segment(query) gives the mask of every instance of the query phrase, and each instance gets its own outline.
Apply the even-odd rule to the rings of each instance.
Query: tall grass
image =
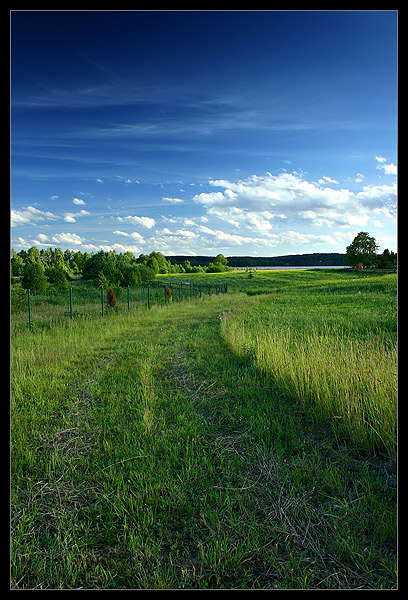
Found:
[[[300,293],[300,277],[285,278],[273,275],[258,282],[256,286],[283,290],[267,297],[231,293],[154,307],[149,311],[141,305],[96,319],[68,320],[60,326],[13,334],[11,348],[12,393],[11,404],[11,584],[14,589],[299,588],[393,588],[396,584],[396,493],[392,461],[357,451],[354,444],[336,442],[327,427],[315,427],[302,406],[282,396],[285,379],[273,380],[270,347],[283,363],[303,359],[309,370],[309,389],[316,389],[311,366],[313,341],[338,364],[342,341],[368,355],[370,344],[391,352],[395,344],[395,311],[380,293],[362,298],[354,313],[355,291],[333,298],[325,293],[311,294],[306,282],[318,289],[321,275],[305,276],[305,294]],[[372,372],[378,375],[380,365],[373,363]],[[332,418],[335,425],[344,419]]]
[[[243,321],[224,319],[222,325],[224,334],[231,348],[239,354],[250,357],[264,373],[269,373],[279,387],[287,394],[302,401],[317,421],[330,421],[336,433],[345,433],[362,446],[371,449],[384,449],[393,456],[396,451],[397,393],[396,387],[397,357],[396,343],[388,337],[374,336],[368,339],[359,340],[340,333],[326,322],[317,327],[313,325],[306,330],[278,326],[266,329],[261,322],[255,327],[248,328]]]

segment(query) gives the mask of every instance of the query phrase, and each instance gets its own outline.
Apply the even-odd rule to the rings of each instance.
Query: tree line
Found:
[[[332,253],[318,253],[302,255],[292,255],[277,257],[231,257],[227,258],[220,254],[215,257],[166,257],[159,252],[154,251],[149,254],[141,254],[136,258],[131,252],[121,253],[114,251],[100,251],[95,253],[67,250],[49,247],[39,250],[35,245],[27,250],[11,251],[11,282],[20,281],[23,288],[38,292],[44,291],[50,283],[59,289],[68,289],[70,280],[80,278],[93,281],[96,286],[112,287],[139,286],[145,281],[154,279],[157,274],[209,272],[209,273],[226,272],[237,266],[316,266],[347,265],[354,268],[368,268],[395,269],[397,264],[397,254],[386,249],[379,255],[376,240],[366,232],[360,232],[346,249],[346,254]],[[196,262],[201,258],[201,263]]]
[[[64,252],[59,248],[38,249],[35,245],[29,249],[17,252],[12,248],[11,257],[11,278],[12,282],[20,281],[23,288],[39,292],[44,291],[50,283],[60,290],[68,289],[70,280],[80,278],[93,281],[96,286],[113,287],[134,287],[142,285],[143,281],[153,280],[157,274],[208,272],[224,272],[232,269],[223,255],[219,254],[206,266],[192,265],[187,258],[181,263],[174,264],[159,252],[152,252],[148,255],[143,253],[136,258],[131,252],[121,253],[114,251],[101,251],[90,254],[86,252],[66,250]]]
[[[308,254],[298,254],[269,257],[239,256],[227,257],[228,265],[235,267],[286,266],[344,266],[345,253],[310,253]],[[188,257],[192,265],[200,265],[205,266],[212,262],[214,258],[207,256],[198,256]],[[182,255],[176,255],[167,258],[173,263],[183,262],[187,257]]]

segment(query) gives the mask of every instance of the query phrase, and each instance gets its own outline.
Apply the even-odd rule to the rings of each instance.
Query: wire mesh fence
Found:
[[[206,284],[181,281],[170,281],[155,280],[143,282],[143,286],[135,287],[126,287],[98,288],[91,284],[82,282],[67,289],[61,290],[51,286],[44,292],[35,292],[19,287],[11,290],[11,334],[22,332],[26,330],[37,330],[46,329],[70,320],[106,317],[116,313],[138,307],[149,309],[156,305],[161,305],[184,301],[196,297],[202,297],[227,293],[228,289],[227,284],[223,283]]]

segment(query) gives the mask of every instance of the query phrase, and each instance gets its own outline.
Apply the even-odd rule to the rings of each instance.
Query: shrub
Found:
[[[106,303],[108,308],[115,308],[117,303],[116,297],[114,292],[111,288],[108,290]]]

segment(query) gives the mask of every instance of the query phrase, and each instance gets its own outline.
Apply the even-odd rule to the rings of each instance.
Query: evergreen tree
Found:
[[[44,291],[47,287],[47,279],[44,273],[45,269],[39,257],[34,260],[30,260],[25,264],[21,281],[22,287],[25,289],[29,289],[35,292],[40,292]]]

